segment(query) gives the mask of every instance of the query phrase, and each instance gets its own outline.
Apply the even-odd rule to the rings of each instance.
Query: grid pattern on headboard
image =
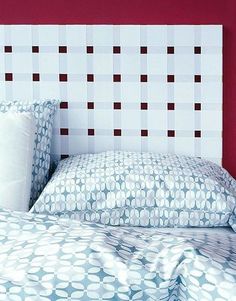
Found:
[[[176,26],[144,25],[34,25],[1,25],[0,30],[0,101],[46,99],[53,98],[60,99],[61,103],[55,122],[53,144],[53,153],[63,157],[75,153],[96,152],[113,149],[162,152],[172,152],[203,157],[221,163],[222,153],[222,25],[205,26],[195,25]]]

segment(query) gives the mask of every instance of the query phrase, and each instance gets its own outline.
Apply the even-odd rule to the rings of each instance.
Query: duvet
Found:
[[[236,301],[236,234],[230,230],[226,231],[213,229],[197,231],[190,229],[178,231],[173,230],[106,226],[86,222],[82,223],[78,221],[28,213],[19,213],[1,210],[0,215],[0,300],[29,301],[69,300],[73,301],[108,300],[138,300],[143,301],[150,300],[181,300],[185,301],[202,300],[219,300]]]

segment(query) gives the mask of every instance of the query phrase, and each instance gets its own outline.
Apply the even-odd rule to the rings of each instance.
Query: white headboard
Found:
[[[53,144],[53,153],[63,157],[75,153],[96,152],[113,149],[120,149],[141,151],[172,152],[203,157],[221,163],[222,153],[222,26],[218,25],[207,26],[191,25],[184,26],[122,25],[31,25],[8,25],[0,27],[1,59],[0,70],[0,101],[23,100],[28,101],[55,98],[62,102],[55,121]]]

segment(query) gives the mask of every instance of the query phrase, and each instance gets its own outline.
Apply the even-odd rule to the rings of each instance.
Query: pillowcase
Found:
[[[53,119],[57,106],[59,102],[55,100],[48,100],[41,102],[27,103],[14,101],[9,103],[0,103],[0,112],[14,111],[15,112],[30,112],[33,116],[35,120],[36,128],[36,133],[34,147],[32,178],[30,205],[29,207],[31,207],[38,197],[42,191],[48,180],[49,175],[50,161],[50,153],[52,133]]]
[[[0,113],[0,206],[7,209],[23,211],[28,211],[30,195],[31,184],[32,166],[35,135],[35,122],[31,113],[15,113],[9,112],[7,113]]]
[[[124,152],[111,152],[96,154],[88,154],[73,156],[60,162],[54,174],[32,209],[32,212],[53,214],[61,216],[74,218],[85,221],[91,221],[108,225],[121,225],[151,227],[203,227],[228,226],[228,222],[235,206],[236,185],[234,180],[227,171],[215,164],[205,160],[197,158],[167,154]]]

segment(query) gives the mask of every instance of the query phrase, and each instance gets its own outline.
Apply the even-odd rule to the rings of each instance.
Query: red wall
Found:
[[[236,81],[236,0],[41,0],[37,1],[29,0],[10,0],[6,1],[0,0],[0,23],[5,24],[223,24],[224,28],[224,88],[223,151],[223,164],[225,168],[229,170],[234,177],[236,177]]]

